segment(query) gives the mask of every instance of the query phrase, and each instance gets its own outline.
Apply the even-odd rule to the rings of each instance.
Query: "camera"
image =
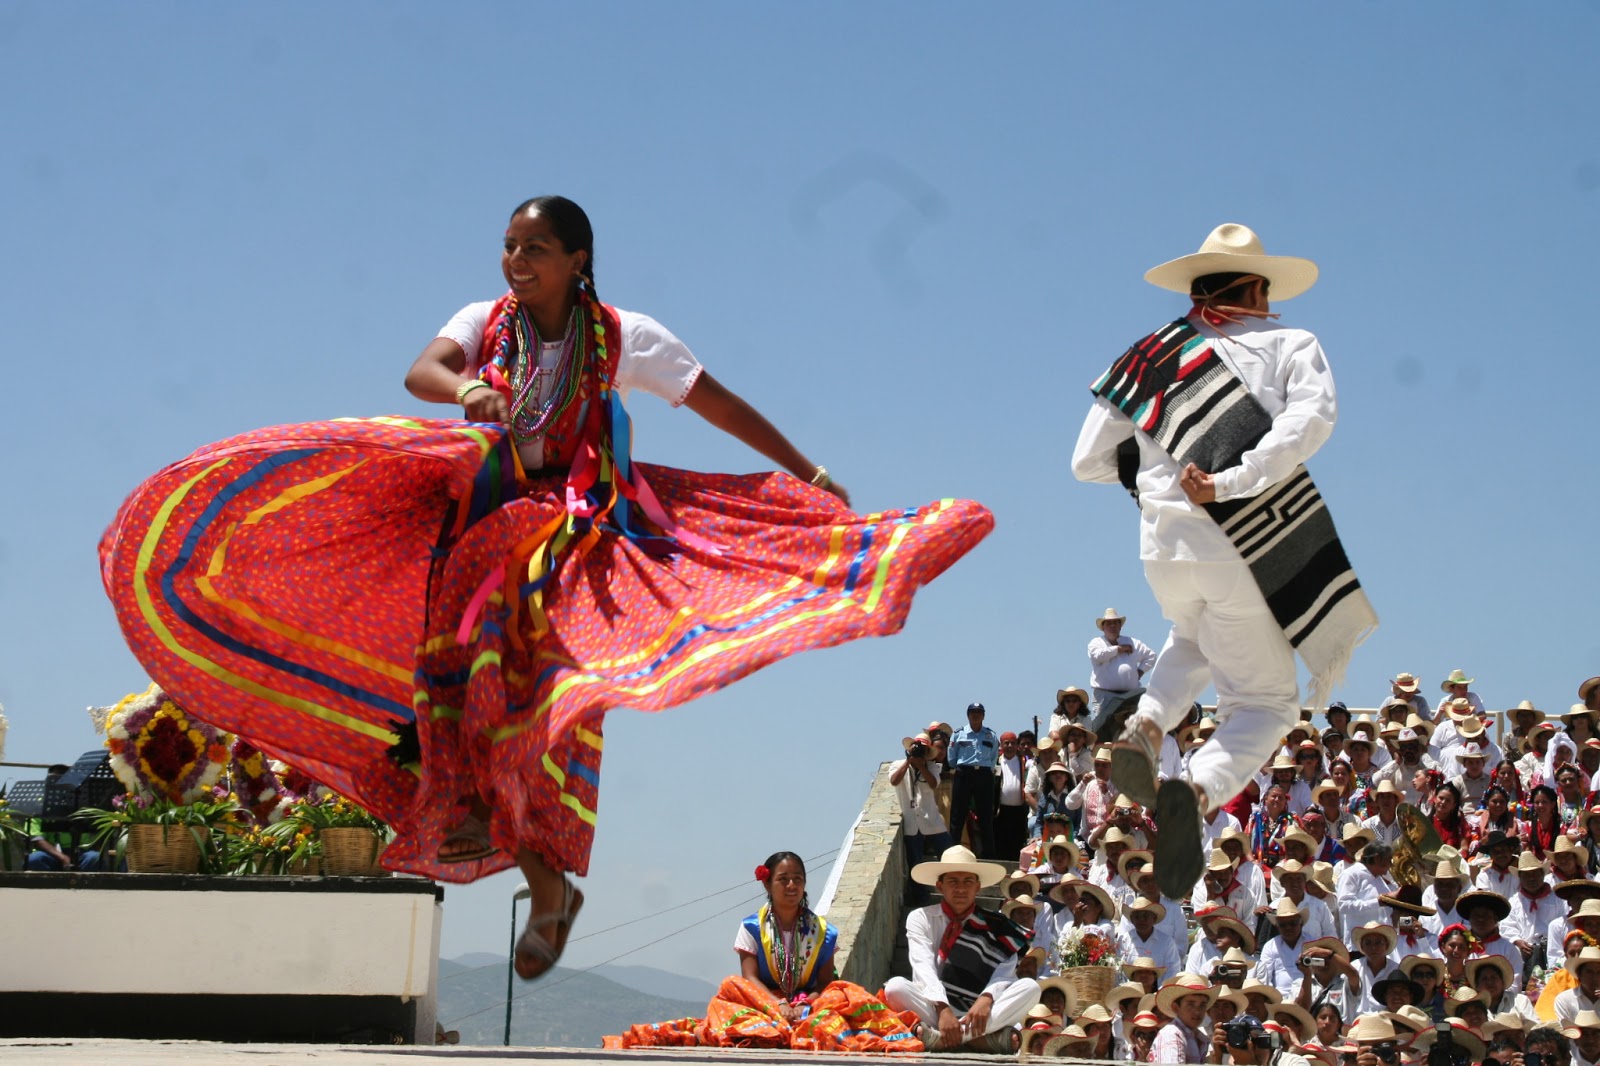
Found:
[[[1543,1057],[1541,1053],[1535,1052],[1524,1052],[1523,1058],[1524,1066],[1543,1066]]]
[[[1399,1049],[1397,1043],[1392,1041],[1386,1041],[1373,1046],[1372,1051],[1380,1061],[1391,1064],[1399,1061]]]
[[[912,744],[907,753],[909,756],[921,758],[927,756],[929,752],[929,746],[924,743],[918,742]]]
[[[1224,1029],[1227,1047],[1241,1049],[1252,1047],[1275,1051],[1281,1048],[1282,1042],[1279,1034],[1266,1031],[1254,1016],[1244,1015],[1227,1022]]]
[[[1302,956],[1301,961],[1307,968],[1314,969],[1318,969],[1324,967],[1327,961],[1326,957]]]
[[[1427,1066],[1465,1066],[1470,1060],[1464,1048],[1459,1048],[1455,1045],[1451,1026],[1447,1023],[1440,1023],[1435,1026],[1436,1040],[1427,1052]]]

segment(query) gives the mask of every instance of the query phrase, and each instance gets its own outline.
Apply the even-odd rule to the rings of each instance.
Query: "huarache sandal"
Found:
[[[514,966],[518,975],[525,980],[533,980],[547,972],[555,965],[564,950],[568,932],[584,901],[583,894],[563,876],[563,902],[560,911],[531,915],[515,947]],[[556,926],[554,944],[535,930],[546,926]]]
[[[1125,737],[1114,744],[1111,751],[1111,780],[1121,792],[1148,809],[1156,804],[1158,790],[1157,767],[1157,752],[1139,723],[1131,724]]]
[[[1195,787],[1185,780],[1173,779],[1161,783],[1155,806],[1155,819],[1160,831],[1156,839],[1153,864],[1160,890],[1168,899],[1182,899],[1195,888],[1205,870],[1205,851],[1203,846],[1200,803]]]
[[[498,850],[491,842],[488,825],[476,815],[468,814],[458,826],[449,833],[441,844],[437,859],[440,864],[452,864],[480,860],[496,854]],[[459,850],[446,851],[452,844],[460,846]]]

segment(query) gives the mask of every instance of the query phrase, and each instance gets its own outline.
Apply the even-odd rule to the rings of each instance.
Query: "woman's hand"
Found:
[[[471,389],[467,394],[462,405],[467,419],[475,422],[504,424],[509,421],[509,406],[504,396],[491,387]]]

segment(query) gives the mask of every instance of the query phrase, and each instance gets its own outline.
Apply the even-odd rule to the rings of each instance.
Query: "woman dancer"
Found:
[[[517,972],[530,979],[555,964],[583,898],[563,874],[586,874],[596,817],[603,714],[616,705],[658,711],[712,691],[793,652],[901,629],[915,590],[945,570],[993,527],[987,510],[962,500],[857,517],[837,484],[750,406],[705,372],[686,347],[652,319],[601,304],[595,290],[593,230],[581,207],[559,196],[519,204],[506,231],[500,265],[510,291],[494,302],[466,307],[416,359],[406,383],[422,399],[462,405],[467,420],[361,419],[264,429],[208,447],[152,477],[124,504],[101,544],[102,575],[128,641],[152,678],[186,708],[361,803],[395,827],[386,867],[461,882],[519,864],[533,893],[532,916],[515,952]],[[636,388],[688,407],[789,471],[749,476],[707,475],[633,463],[624,398]]]

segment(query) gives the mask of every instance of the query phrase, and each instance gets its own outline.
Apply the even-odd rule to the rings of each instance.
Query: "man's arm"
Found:
[[[1088,646],[1090,662],[1095,666],[1103,665],[1113,660],[1124,652],[1119,644],[1110,644],[1103,636],[1091,639]]]
[[[928,917],[922,909],[916,909],[909,914],[906,921],[908,955],[911,968],[911,981],[936,1006],[942,1007],[947,1005],[947,993],[938,977],[933,934]]]
[[[1087,482],[1119,484],[1117,456],[1118,446],[1133,436],[1135,431],[1132,421],[1104,397],[1096,397],[1081,429],[1072,458],[1072,472],[1078,480]]]
[[[1308,460],[1330,436],[1337,417],[1337,397],[1332,375],[1316,337],[1302,332],[1293,348],[1282,355],[1286,408],[1273,419],[1272,426],[1256,445],[1242,456],[1239,465],[1220,472],[1213,471],[1216,497],[1219,501],[1256,495],[1288,477],[1296,467]]]

